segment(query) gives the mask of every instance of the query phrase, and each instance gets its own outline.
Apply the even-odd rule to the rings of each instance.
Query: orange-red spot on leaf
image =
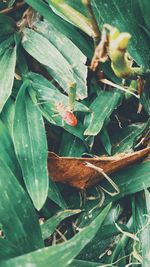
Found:
[[[77,119],[75,115],[69,111],[65,111],[63,115],[62,116],[63,120],[69,125],[74,127],[75,126],[77,125]]]

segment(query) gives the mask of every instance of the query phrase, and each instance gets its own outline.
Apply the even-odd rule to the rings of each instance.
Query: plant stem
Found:
[[[92,21],[78,11],[76,10],[72,7],[66,3],[65,2],[64,0],[51,0],[52,6],[53,7],[60,12],[69,19],[72,23],[83,31],[87,34],[94,39],[97,38],[97,33],[93,27]]]
[[[97,46],[100,40],[101,35],[99,30],[95,16],[93,12],[93,10],[91,6],[91,1],[89,0],[82,0],[83,5],[87,8],[91,21],[91,22],[93,29],[94,33],[95,31],[95,35],[93,39],[94,39],[94,43],[95,47]]]

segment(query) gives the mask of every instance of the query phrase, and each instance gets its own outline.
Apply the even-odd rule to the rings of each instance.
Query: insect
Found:
[[[74,116],[73,112],[68,109],[61,103],[56,103],[56,105],[55,105],[60,116],[62,117],[63,121],[65,121],[68,125],[73,126],[73,127],[77,125],[77,119],[75,115]]]

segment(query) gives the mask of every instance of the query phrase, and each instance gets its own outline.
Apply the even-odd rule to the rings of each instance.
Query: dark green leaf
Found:
[[[63,209],[67,208],[67,206],[63,198],[62,197],[60,192],[55,182],[53,182],[53,181],[49,176],[49,186],[48,197],[59,206]]]
[[[90,40],[87,42],[86,40],[79,31],[76,30],[74,26],[66,22],[52,12],[52,11],[47,4],[40,0],[35,0],[37,1],[31,0],[26,0],[25,2],[27,3],[40,13],[49,23],[54,25],[57,29],[59,31],[62,33],[75,43],[75,45],[81,49],[81,50],[87,57],[91,58],[93,52],[92,52]]]
[[[143,19],[144,19],[147,29],[150,30],[150,23],[149,19],[150,13],[150,4],[149,0],[139,0],[136,2],[138,2],[141,9],[141,14]]]
[[[38,249],[39,248],[43,247],[43,243],[40,228],[36,214],[34,209],[29,198],[25,192],[19,184],[19,183],[7,165],[0,159],[0,171],[1,175],[0,184],[0,193],[1,197],[0,214],[0,223],[2,227],[5,237],[11,242],[13,246],[17,248],[17,255]]]
[[[36,31],[40,33],[52,43],[64,57],[72,67],[73,75],[75,80],[77,84],[77,88],[76,92],[77,96],[77,99],[82,99],[87,97],[87,80],[86,82],[87,77],[87,73],[86,58],[83,54],[79,49],[72,41],[59,31],[56,28],[53,24],[54,23],[49,23],[45,21],[44,22],[40,22],[36,23],[35,28],[36,26]]]
[[[139,250],[142,250],[142,255],[143,259],[142,264],[144,267],[148,267],[150,263],[149,255],[150,239],[150,227],[148,221],[149,223],[150,209],[149,203],[150,199],[150,195],[149,191],[145,189],[145,190],[144,194],[145,198],[143,198],[143,192],[141,193],[136,194],[134,198],[132,199],[133,203],[132,203],[134,223],[134,227],[136,232],[139,232],[140,243],[138,247],[139,247]]]
[[[100,138],[102,143],[104,147],[106,152],[107,152],[108,155],[111,155],[111,150],[112,148],[111,143],[108,132],[106,128],[107,127],[104,127],[101,132],[100,134]]]
[[[97,262],[98,263],[94,262],[83,261],[77,260],[73,260],[73,262],[68,266],[71,267],[94,267],[103,266],[103,265]]]
[[[80,210],[65,210],[63,211],[62,211],[57,214],[49,219],[43,224],[41,226],[42,233],[43,239],[45,239],[52,235],[56,228],[60,223],[62,221],[67,218],[69,218],[69,217],[79,213],[82,211]]]
[[[19,267],[17,266],[24,267],[28,265],[28,264],[32,264],[36,267],[45,267],[48,265],[51,267],[55,266],[60,267],[67,267],[78,254],[84,247],[95,235],[97,231],[101,226],[110,208],[109,204],[97,217],[88,227],[86,227],[72,238],[64,243],[40,250],[38,250],[35,252],[28,254],[22,256],[2,263],[2,267],[10,267],[8,266]]]
[[[42,103],[46,102],[47,103],[48,103],[51,108],[53,115],[57,114],[60,115],[59,109],[58,106],[60,105],[65,109],[63,110],[68,110],[69,108],[69,98],[65,95],[60,92],[54,84],[46,79],[42,76],[34,73],[30,73],[28,76],[32,81],[31,85],[37,94],[38,101]],[[89,108],[81,103],[75,100],[74,111],[86,112],[90,112]],[[53,119],[55,120],[55,115]]]
[[[150,66],[150,62],[149,45],[147,36],[138,22],[138,19],[136,14],[134,14],[134,10],[138,7],[138,1],[128,0],[112,0],[110,5],[110,0],[101,0],[103,1],[95,0],[91,0],[92,6],[96,16],[99,25],[101,29],[104,23],[107,23],[118,28],[120,31],[125,32],[129,32],[132,36],[129,47],[129,51],[134,60],[140,65],[144,67],[148,67]]]
[[[103,201],[103,205],[107,204],[111,201],[115,201],[131,194],[133,194],[142,190],[146,188],[150,187],[150,161],[148,161],[143,163],[132,166],[122,170],[112,175],[113,180],[117,185],[119,187],[120,193],[115,195],[113,197],[108,194],[105,193],[105,195]],[[87,190],[87,200],[83,206],[82,204],[82,210],[83,208],[86,212],[82,215],[81,213],[82,225],[86,224],[96,216],[99,212],[99,206],[101,203],[102,198],[102,194],[99,190],[98,191],[97,186]],[[80,203],[80,197],[77,191],[73,193],[69,195],[71,196],[67,196],[67,200],[68,206],[72,208],[72,209],[76,209],[81,208]],[[105,180],[102,180],[99,185],[101,186],[109,192],[114,192],[110,183]],[[80,222],[80,217],[79,220]]]
[[[18,161],[16,157],[14,148],[13,143],[7,128],[6,128],[4,124],[0,119],[0,157],[7,165],[11,170],[11,171],[17,178],[21,178],[22,175],[21,174],[20,165],[19,167]]]
[[[116,108],[120,98],[120,92],[116,91],[101,91],[98,96],[92,103],[89,108],[93,111],[90,114],[86,115],[84,123],[86,128],[87,128],[84,133],[84,135],[92,135],[94,136],[98,134],[101,130],[105,121],[107,120],[115,108]]]
[[[0,59],[0,79],[1,83],[0,92],[0,113],[2,109],[10,95],[12,90],[14,79],[15,70],[16,60],[16,47],[12,48],[9,48],[3,55]]]
[[[65,131],[63,134],[61,141],[59,152],[60,157],[61,156],[76,157],[81,157],[82,155],[86,150],[87,149],[85,145],[80,139]]]
[[[47,197],[48,191],[48,182],[47,159],[47,143],[45,134],[45,130],[43,120],[40,112],[37,107],[32,101],[28,93],[27,89],[29,85],[28,81],[25,81],[20,90],[16,100],[15,114],[14,123],[14,143],[17,156],[20,163],[23,174],[24,180],[28,191],[35,206],[38,210],[41,209]]]
[[[137,164],[133,166],[126,168],[126,170],[124,170],[120,171],[113,175],[113,180],[118,186],[120,190],[120,193],[113,197],[113,201],[114,201],[130,194],[132,194],[140,191],[146,188],[150,187],[150,174],[149,176],[150,170],[150,161],[148,161],[141,164]],[[108,182],[104,181],[100,184],[109,191],[112,191],[111,186]],[[112,197],[108,196],[105,199],[106,203],[107,203],[111,200],[112,202]]]
[[[25,50],[33,57],[43,65],[48,67],[53,78],[58,82],[67,93],[69,93],[69,90],[73,85],[74,87],[76,82],[73,76],[73,69],[72,67],[55,46],[44,37],[38,33],[30,29],[25,29],[24,32],[24,36],[22,40],[22,43]]]
[[[17,247],[7,240],[2,238],[0,238],[0,260],[3,260],[18,256],[18,251]]]
[[[14,100],[11,99],[13,98],[9,98],[6,103],[1,113],[1,118],[3,122],[9,131],[10,135],[13,136],[13,124],[14,118],[15,108],[15,104]]]
[[[14,43],[14,36],[13,35],[11,36],[7,39],[0,43],[0,56],[4,54],[3,53]]]
[[[136,138],[138,136],[142,133],[145,127],[145,124],[141,123],[137,124],[132,124],[126,127],[124,127],[120,129],[113,133],[111,141],[113,144],[113,148],[112,152],[113,154],[117,153],[126,152],[132,149],[133,149],[133,145]]]
[[[9,16],[5,16],[7,15],[0,14],[0,29],[1,29],[0,33],[0,37],[5,35],[6,36],[11,34],[15,32],[16,26],[15,21]]]

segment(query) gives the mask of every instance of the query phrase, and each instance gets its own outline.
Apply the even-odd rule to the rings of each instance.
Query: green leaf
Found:
[[[23,47],[19,46],[17,52],[17,70],[19,74],[19,75],[23,77],[28,76],[29,71],[28,67],[26,53],[25,55]],[[20,38],[20,37],[21,36],[17,37]],[[20,63],[21,61],[21,65]]]
[[[111,155],[111,150],[112,148],[111,143],[108,132],[106,128],[107,127],[104,127],[101,132],[100,134],[100,138],[103,145],[108,155]]]
[[[86,58],[77,46],[67,37],[63,34],[62,35],[61,30],[60,28],[59,32],[53,23],[49,23],[46,21],[42,22],[35,23],[36,31],[41,34],[51,42],[58,50],[64,57],[72,67],[73,75],[75,80],[77,84],[76,92],[77,96],[77,99],[83,99],[87,97],[87,73]]]
[[[150,23],[149,19],[150,13],[149,7],[150,9],[150,2],[147,0],[140,0],[136,1],[139,3],[139,6],[141,10],[141,15],[143,16],[141,16],[144,20],[147,28],[149,31],[150,27]]]
[[[118,28],[120,31],[124,32],[128,32],[130,33],[132,37],[130,41],[129,48],[129,52],[138,65],[140,65],[146,68],[150,66],[149,43],[148,39],[146,35],[139,22],[140,16],[141,15],[143,14],[139,14],[138,19],[134,11],[138,8],[139,8],[139,1],[127,0],[112,0],[110,4],[110,0],[101,0],[103,1],[95,0],[91,0],[92,6],[98,23],[100,28],[102,28],[103,23],[107,23]]]
[[[150,170],[150,161],[148,161],[140,164],[136,164],[133,166],[129,167],[125,169],[115,173],[113,176],[113,181],[116,183],[120,190],[120,193],[115,196],[111,197],[111,196],[107,194],[105,197],[105,200],[103,204],[104,205],[108,204],[111,201],[115,201],[129,195],[139,192],[144,189],[150,187],[150,174],[149,176]],[[101,186],[110,192],[112,192],[112,189],[110,183],[105,180],[106,181],[103,180],[100,184]],[[95,204],[93,200],[93,204],[95,207]]]
[[[113,200],[108,194],[106,198],[105,197],[106,204],[110,201],[114,201],[123,197],[140,191],[146,188],[150,187],[150,174],[149,176],[150,170],[150,161],[149,161],[129,167],[124,170],[120,171],[113,175],[113,181],[116,183],[120,190],[120,193],[113,197]],[[112,191],[111,186],[108,182],[104,181],[102,181],[101,186],[105,187],[104,188],[110,192]]]
[[[85,144],[86,146],[86,144],[83,134],[84,129],[82,124],[78,119],[78,124],[74,127],[73,127],[69,125],[65,125],[63,128],[68,132],[82,140]]]
[[[66,1],[59,0],[61,1],[55,0],[48,0],[48,2],[53,11],[59,16],[63,18],[65,20],[71,23],[80,29],[84,32],[91,37],[93,37],[95,32],[94,31],[93,26],[89,17],[88,19],[84,14],[83,16],[83,12],[80,12],[70,5],[70,1],[68,4]],[[81,6],[81,2],[77,4]],[[83,7],[82,8],[83,10]]]
[[[31,83],[32,87],[35,91],[37,94],[38,101],[44,103],[44,102],[49,103],[53,114],[58,114],[59,112],[57,107],[59,103],[60,104],[64,107],[64,109],[68,110],[69,106],[69,98],[65,95],[60,92],[54,84],[46,79],[42,76],[38,74],[32,72],[28,74],[28,78],[31,79],[32,82]],[[90,112],[89,108],[83,104],[75,100],[74,111],[86,112]],[[53,119],[55,120],[55,116]]]
[[[88,243],[78,256],[78,259],[83,260],[89,261],[95,259],[93,260],[98,261],[100,255],[103,255],[109,246],[115,239],[120,233],[116,227],[115,224],[106,224],[108,225],[103,225],[98,231],[96,235],[91,241],[92,242]],[[130,232],[129,231],[129,230],[125,225],[117,223],[120,228],[124,231]],[[104,222],[106,222],[107,220]]]
[[[26,0],[25,2],[27,3],[42,15],[49,23],[54,25],[57,29],[59,31],[69,38],[71,40],[72,40],[75,45],[81,49],[81,50],[87,57],[92,58],[93,51],[92,50],[90,40],[87,42],[86,40],[80,32],[72,25],[68,23],[53,13],[52,11],[46,3],[40,0]]]
[[[0,158],[3,159],[3,160],[11,170],[11,171],[18,179],[22,177],[21,170],[18,161],[16,157],[13,143],[7,128],[6,128],[4,124],[0,119]]]
[[[119,187],[120,193],[114,196],[113,197],[108,194],[105,193],[104,197],[103,206],[104,206],[113,201],[114,202],[117,200],[129,195],[139,192],[144,189],[150,187],[150,161],[149,161],[139,164],[135,164],[135,165],[119,171],[112,175],[112,178],[114,182]],[[86,193],[89,197],[86,202],[82,207],[85,211],[84,216],[84,220],[82,215],[81,213],[81,217],[83,225],[84,225],[86,219],[86,224],[96,216],[99,212],[99,206],[101,202],[102,197],[101,192],[97,191],[97,186],[96,186],[89,188]],[[75,209],[81,208],[80,203],[80,198],[79,193],[75,191],[68,196],[67,194],[67,198],[66,201],[68,205],[68,207],[72,207],[70,208]],[[115,193],[114,192],[110,183],[105,180],[103,180],[98,184],[101,186],[109,192]],[[91,200],[92,197],[92,202]]]
[[[149,253],[150,241],[150,225],[148,224],[142,232],[141,230],[141,235],[142,249],[143,263],[143,267],[147,267],[150,263]],[[150,215],[150,194],[148,190],[146,189],[145,188],[145,193],[146,209],[146,213],[149,217]],[[146,222],[145,223],[148,221],[146,220],[145,220]]]
[[[76,126],[74,127],[71,126],[66,124],[62,119],[58,113],[55,114],[55,117],[51,106],[50,103],[44,103],[46,104],[42,104],[40,108],[41,110],[42,115],[51,123],[55,125],[55,126],[59,126],[63,128],[70,133],[85,142],[83,134],[84,129],[82,124],[79,120]]]
[[[144,88],[144,91],[142,95],[141,94],[140,102],[144,108],[145,110],[148,114],[150,117],[150,100],[149,87],[150,83],[148,82],[147,82]]]
[[[89,13],[87,9],[83,3],[83,1],[79,0],[69,2],[71,1],[69,0],[65,0],[65,4],[66,3],[81,13],[85,16],[90,18]],[[48,0],[49,2],[51,1],[49,0]]]
[[[85,145],[80,139],[65,131],[64,132],[61,141],[59,150],[59,154],[60,156],[73,157],[81,157],[82,155],[87,149]]]
[[[69,267],[92,267],[105,266],[101,264],[97,262],[98,263],[94,262],[92,262],[77,260],[73,260],[71,264],[70,263]]]
[[[126,232],[121,237],[114,249],[111,257],[109,258],[108,258],[107,262],[111,264],[114,262],[119,261],[119,263],[118,267],[123,266],[125,266],[126,262],[126,260],[124,264],[124,251],[127,247],[128,251],[130,251],[129,254],[132,253],[133,249],[129,247],[132,246],[132,240],[130,243],[130,237],[126,234],[127,232],[130,233],[130,232],[133,233],[133,220],[131,216],[126,225],[127,227],[127,229],[123,229],[120,227],[122,230]]]
[[[14,118],[15,108],[15,104],[14,100],[11,99],[13,98],[9,98],[6,103],[1,113],[1,118],[3,122],[9,131],[10,135],[13,136],[13,124]]]
[[[3,55],[4,52],[9,48],[10,48],[10,47],[14,42],[14,37],[12,34],[9,38],[0,43],[0,56]]]
[[[9,16],[5,16],[7,15],[0,14],[0,29],[1,29],[0,33],[0,37],[2,36],[6,36],[11,34],[15,32],[16,26],[15,21]]]
[[[67,207],[67,206],[59,190],[59,189],[56,184],[51,178],[50,176],[49,179],[49,186],[48,197],[60,207],[63,209],[66,209]]]
[[[62,87],[67,93],[69,93],[69,89],[74,86],[76,82],[73,76],[73,68],[58,50],[55,46],[44,37],[38,33],[30,29],[25,29],[24,32],[24,36],[22,40],[22,43],[25,50],[34,58],[43,65],[48,67],[50,72],[52,76]]]
[[[8,166],[0,159],[0,171],[1,175],[0,184],[0,193],[1,197],[0,214],[0,223],[2,226],[5,238],[9,240],[16,249],[17,256],[18,255],[29,252],[37,249],[43,247],[43,243],[40,228],[36,214],[34,209],[29,198],[25,192]]]
[[[0,79],[1,83],[0,88],[0,112],[1,112],[7,100],[11,94],[12,89],[14,80],[15,69],[16,61],[16,47],[12,48],[9,48],[3,55],[1,59],[0,57]]]
[[[0,260],[5,260],[13,257],[17,257],[18,255],[17,247],[7,240],[2,238],[0,238]]]
[[[51,236],[55,230],[56,228],[60,223],[62,221],[65,219],[70,217],[81,212],[81,210],[66,210],[62,211],[57,214],[49,219],[43,224],[42,223],[41,228],[43,239],[45,239]]]
[[[115,132],[114,133],[112,137],[111,142],[113,143],[113,147],[112,154],[120,153],[122,152],[126,152],[133,148],[133,145],[136,138],[138,136],[142,133],[145,127],[145,124],[143,123],[140,123],[136,124],[132,124],[126,127],[119,129]]]
[[[134,220],[134,230],[135,232],[139,232],[138,237],[139,237],[141,242],[139,245],[139,249],[142,253],[142,266],[147,267],[149,266],[150,262],[149,256],[150,238],[150,226],[148,222],[149,221],[150,211],[150,194],[148,190],[146,189],[145,188],[145,192],[142,192],[135,195],[132,199],[133,216]],[[143,199],[143,195],[144,193],[144,197]]]
[[[120,92],[113,90],[115,91],[100,91],[99,95],[96,98],[89,107],[92,111],[91,113],[85,116],[85,120],[84,122],[86,129],[84,133],[84,135],[90,135],[94,136],[98,134],[101,130],[104,124],[104,123],[109,117],[113,111],[117,106],[120,99]]]
[[[22,171],[26,187],[35,206],[38,210],[41,209],[47,197],[48,191],[48,182],[47,159],[47,144],[45,132],[44,123],[40,112],[37,107],[32,101],[28,93],[27,89],[29,85],[28,81],[25,81],[19,91],[16,101],[15,113],[14,124],[14,143],[16,152]]]
[[[19,267],[17,266],[24,267],[28,265],[26,264],[32,264],[36,267],[46,267],[47,265],[50,267],[56,266],[59,267],[65,267],[69,265],[72,261],[85,246],[95,235],[97,231],[101,226],[111,206],[112,205],[108,205],[107,207],[103,209],[103,210],[91,224],[83,229],[71,239],[70,240],[58,245],[53,246],[48,248],[42,249],[32,253],[24,255],[20,257],[15,258],[8,261],[2,262],[2,267],[10,267],[8,266]]]

